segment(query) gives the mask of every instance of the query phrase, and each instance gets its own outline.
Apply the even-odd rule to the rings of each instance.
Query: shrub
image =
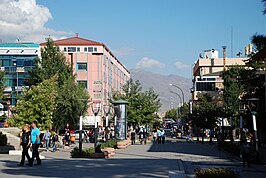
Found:
[[[100,148],[103,149],[107,147],[114,148],[118,147],[117,146],[117,141],[113,139],[109,140],[107,141],[109,142],[103,143],[102,143]]]
[[[195,178],[238,178],[239,176],[239,174],[234,171],[229,169],[217,168],[210,168],[206,169],[196,169],[195,172]]]
[[[71,153],[71,157],[74,158],[92,158],[94,153],[95,153],[95,149],[92,147],[85,149],[82,150],[82,154],[80,156],[79,151],[79,149],[80,148],[76,147],[69,153]]]
[[[0,132],[0,146],[4,146],[7,145],[7,138],[5,134],[2,134],[2,132]]]

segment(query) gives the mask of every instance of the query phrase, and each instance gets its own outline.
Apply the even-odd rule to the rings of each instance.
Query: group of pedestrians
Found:
[[[22,156],[20,163],[19,162],[18,166],[23,166],[25,162],[25,156],[28,160],[28,164],[29,166],[33,166],[34,159],[36,158],[37,162],[35,165],[41,165],[41,160],[39,156],[39,151],[38,151],[41,141],[40,134],[41,134],[39,129],[38,128],[38,123],[35,121],[33,121],[31,125],[31,129],[30,130],[30,126],[27,124],[24,125],[21,135]],[[32,158],[30,158],[28,151],[31,146],[32,150]]]
[[[131,143],[133,146],[136,142],[136,137],[137,135],[140,143],[141,144],[145,144],[147,143],[148,133],[146,128],[142,127],[133,127],[133,125],[130,129],[129,133],[130,135]]]
[[[159,129],[155,128],[153,131],[153,141],[154,143],[163,144],[165,143],[165,133],[164,129]]]
[[[53,152],[56,152],[57,151],[58,139],[59,138],[56,132],[52,130],[52,134],[48,128],[47,128],[45,133],[44,134],[43,139],[45,142],[45,147],[47,152],[49,149],[50,146],[51,148],[51,144],[52,142]]]

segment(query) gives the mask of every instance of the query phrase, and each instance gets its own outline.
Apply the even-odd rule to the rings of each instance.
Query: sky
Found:
[[[173,74],[190,78],[192,65],[197,60],[199,55],[203,50],[212,49],[218,49],[221,56],[222,46],[227,46],[228,53],[228,57],[234,56],[248,44],[252,35],[256,33],[262,34],[266,34],[266,16],[262,13],[264,6],[261,0],[145,0],[33,0],[0,0],[0,41],[5,42],[14,42],[18,38],[22,41],[44,42],[47,36],[57,39],[75,36],[75,33],[79,33],[79,37],[101,42],[107,45],[124,65],[129,69],[141,69],[161,74],[168,75]],[[231,48],[231,33],[233,37],[232,39],[233,48]]]

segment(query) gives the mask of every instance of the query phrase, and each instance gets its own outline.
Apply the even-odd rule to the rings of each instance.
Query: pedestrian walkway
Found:
[[[180,170],[183,166],[187,177],[194,177],[194,168],[210,168],[217,167],[230,168],[240,173],[241,177],[247,178],[266,177],[266,167],[262,165],[254,165],[250,168],[242,168],[242,165],[240,161],[236,160],[231,156],[218,150],[215,145],[193,143],[175,142],[168,142],[165,144],[154,144],[150,143],[146,145],[133,145],[123,150],[117,150],[115,156],[110,159],[84,159],[70,158],[70,152],[73,148],[63,149],[57,152],[45,152],[41,153],[47,158],[42,161],[41,167],[36,166],[32,167],[25,166],[23,167],[17,167],[16,164],[20,161],[20,156],[0,155],[0,178],[23,177],[21,178],[32,177],[86,177],[90,178],[95,177],[108,177],[113,178],[132,177],[151,177],[155,178],[164,177],[169,177],[170,173]],[[84,147],[89,147],[93,144],[83,144]]]

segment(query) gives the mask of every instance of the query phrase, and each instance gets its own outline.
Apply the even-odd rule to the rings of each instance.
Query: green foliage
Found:
[[[173,108],[175,109],[171,109],[167,111],[166,110],[165,117],[166,118],[172,118],[174,120],[178,119],[177,118],[177,109]]]
[[[101,150],[102,149],[109,147],[110,148],[116,148],[117,146],[117,141],[113,139],[111,139],[106,142],[101,144],[100,148],[101,146]]]
[[[148,124],[154,122],[154,118],[156,118],[156,113],[159,109],[161,105],[158,96],[154,91],[153,89],[149,89],[149,90],[144,92],[142,91],[142,87],[139,81],[133,81],[131,78],[124,87],[123,89],[123,93],[115,93],[113,97],[114,100],[117,100],[122,99],[128,101],[129,103],[128,107],[127,112],[128,123],[139,124]]]
[[[4,78],[4,72],[2,71],[0,71],[0,103],[6,102],[6,100],[7,96],[5,94],[4,96],[5,82],[6,80]]]
[[[217,117],[221,116],[221,109],[212,99],[208,94],[205,94],[200,97],[199,96],[198,102],[194,105],[192,118],[195,125],[200,128],[213,128],[216,126],[217,118]]]
[[[45,80],[41,83],[39,85],[33,86],[27,91],[24,92],[21,98],[20,98],[14,111],[13,110],[14,115],[13,122],[11,118],[11,125],[19,126],[20,127],[26,123],[30,123],[33,121],[37,121],[39,125],[39,127],[44,128],[51,128],[51,127],[53,123],[53,112],[55,111],[56,105],[55,98],[56,100],[57,94],[57,81],[56,83],[57,78],[55,77],[50,78],[52,79]]]
[[[75,147],[70,153],[72,158],[92,158],[94,153],[95,153],[95,149],[92,147],[85,149],[82,150],[82,154],[80,156],[79,152],[79,148],[77,147]]]
[[[205,169],[195,169],[195,178],[238,178],[239,176],[239,174],[234,171],[230,169],[218,168],[207,168]]]
[[[233,116],[233,122],[236,123],[234,120],[238,117],[239,113],[239,107],[241,99],[240,96],[245,90],[246,86],[244,83],[245,78],[246,74],[246,70],[244,67],[240,66],[234,66],[230,68],[227,71],[223,72],[222,76],[224,81],[224,91],[223,95],[224,95],[225,106],[225,110],[228,116]]]
[[[57,99],[56,102],[56,109],[54,113],[54,124],[57,128],[61,128],[65,126],[67,122],[71,125],[75,125],[77,124],[79,120],[79,116],[85,114],[88,108],[87,103],[89,99],[87,92],[83,87],[77,84],[70,78],[63,82],[65,83],[59,88]]]
[[[1,132],[0,133],[0,146],[5,146],[7,143],[7,139],[6,135]]]
[[[71,125],[75,125],[79,120],[79,116],[85,114],[87,110],[88,106],[89,97],[87,92],[82,86],[78,85],[75,81],[75,76],[73,75],[72,66],[69,66],[64,56],[60,51],[59,47],[55,46],[52,39],[48,39],[45,47],[41,52],[41,60],[37,60],[35,65],[33,71],[30,72],[31,79],[30,81],[31,85],[36,85],[47,79],[49,79],[54,76],[58,76],[57,83],[56,95],[55,104],[56,108],[53,112],[53,117],[52,115],[54,125],[53,126],[57,128],[63,128],[67,123]]]
[[[253,45],[254,43],[255,48],[257,51],[261,51],[262,49],[266,48],[266,37],[265,35],[257,34],[256,32],[256,34],[252,36],[251,41]]]

